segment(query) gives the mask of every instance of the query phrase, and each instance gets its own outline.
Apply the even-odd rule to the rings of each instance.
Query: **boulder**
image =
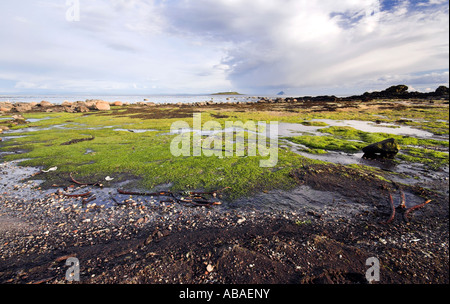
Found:
[[[12,125],[25,124],[27,123],[26,119],[23,116],[19,114],[17,115],[12,115],[12,119],[13,119]]]
[[[109,103],[105,101],[97,101],[95,104],[95,105],[94,109],[100,111],[107,111],[111,109]]]
[[[86,100],[85,102],[85,106],[89,108],[90,110],[94,110],[96,109],[95,105],[96,107],[97,100]]]
[[[61,105],[64,107],[70,107],[74,104],[73,103],[66,100],[67,101],[64,101]]]
[[[89,108],[88,108],[84,105],[78,105],[76,106],[75,107],[75,111],[79,113],[85,113],[90,111]]]
[[[77,101],[73,103],[73,106],[82,106],[87,107],[86,103],[83,101]]]
[[[74,113],[75,111],[74,112],[74,108],[75,107],[65,106],[63,108],[65,112],[70,113]]]
[[[364,154],[363,158],[394,158],[397,153],[399,152],[400,148],[399,144],[397,142],[394,138],[390,138],[380,142],[372,144],[363,148],[362,151],[366,154]]]
[[[16,104],[13,109],[14,112],[18,112],[20,113],[27,112],[32,110],[32,106],[29,104]]]
[[[74,113],[85,113],[90,111],[85,105],[81,104],[79,105],[75,105],[70,108],[72,108]]]
[[[87,108],[84,102],[79,102],[81,103],[76,102],[78,103],[75,103],[71,106],[67,106],[63,107],[65,112],[72,113],[85,113],[90,111],[89,108]]]
[[[49,107],[53,106],[53,104],[47,101],[42,101],[38,104],[42,107]]]
[[[0,102],[0,107],[6,107],[10,108],[14,105],[10,102],[8,101],[4,101]]]
[[[116,101],[112,104],[115,106],[123,106],[123,102],[119,101]]]

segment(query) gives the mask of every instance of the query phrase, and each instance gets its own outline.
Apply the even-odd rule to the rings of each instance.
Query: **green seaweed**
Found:
[[[46,178],[55,183],[67,181],[68,173],[73,172],[81,179],[100,180],[109,175],[115,177],[114,181],[124,181],[136,178],[131,187],[150,189],[163,185],[173,190],[187,190],[192,189],[215,190],[230,187],[224,194],[231,199],[249,195],[258,191],[276,189],[287,189],[296,186],[289,174],[292,169],[308,164],[321,162],[303,157],[283,148],[278,149],[278,164],[273,168],[260,168],[259,161],[266,158],[261,156],[233,157],[182,156],[176,157],[170,154],[170,144],[174,136],[167,134],[173,122],[181,120],[192,126],[192,118],[176,118],[146,119],[136,113],[129,113],[126,109],[113,107],[112,111],[83,113],[28,113],[23,115],[28,119],[32,118],[43,119],[26,125],[13,125],[7,121],[0,123],[6,125],[11,124],[11,130],[17,130],[32,126],[44,129],[33,132],[2,134],[4,138],[17,135],[26,135],[26,137],[10,139],[1,143],[0,151],[21,151],[26,153],[4,155],[3,161],[25,159],[21,164],[46,168],[57,166],[59,171],[46,174]],[[224,128],[227,120],[242,121],[275,121],[327,127],[319,130],[324,136],[295,136],[287,139],[293,142],[304,145],[304,151],[313,154],[323,154],[330,150],[352,152],[359,152],[364,146],[390,138],[395,138],[402,148],[397,157],[398,161],[420,163],[434,170],[448,165],[448,153],[439,151],[448,149],[448,141],[401,136],[385,133],[369,133],[346,127],[329,127],[324,123],[314,122],[313,119],[330,119],[339,120],[348,119],[372,121],[378,120],[401,125],[409,125],[439,134],[448,134],[448,105],[438,104],[425,108],[421,103],[406,109],[399,107],[377,107],[357,108],[346,111],[318,111],[302,108],[285,111],[262,111],[214,110],[202,112],[202,121],[215,120]],[[62,143],[92,136],[96,139],[67,146],[61,146]],[[151,132],[139,133],[113,131],[117,129],[156,130]],[[64,129],[53,128],[56,125],[64,125]],[[379,101],[381,105],[391,101]],[[87,150],[94,151],[86,154]]]
[[[365,144],[357,142],[346,140],[339,139],[333,136],[315,136],[305,135],[307,136],[302,136],[286,137],[286,139],[295,143],[307,146],[308,148],[324,150],[355,152],[361,150],[361,148],[365,146]]]
[[[397,157],[404,161],[424,164],[428,167],[435,170],[448,164],[448,152],[440,152],[427,148],[441,148],[445,149],[449,147],[449,142],[444,140],[428,139],[418,138],[410,136],[406,136],[383,133],[373,133],[361,131],[351,127],[338,127],[334,126],[318,130],[320,132],[329,135],[319,136],[299,136],[284,138],[295,143],[304,145],[311,149],[319,149],[331,151],[336,151],[355,152],[359,151],[367,145],[383,141],[393,137],[400,146],[394,148],[399,148],[404,152]]]
[[[53,129],[20,133],[26,137],[12,139],[2,143],[2,151],[26,150],[26,153],[6,155],[2,158],[6,161],[20,159],[26,159],[19,164],[47,168],[57,166],[59,171],[45,175],[54,183],[58,183],[58,175],[63,183],[70,172],[74,172],[79,178],[91,180],[96,179],[104,180],[107,175],[114,177],[116,181],[127,180],[131,177],[137,177],[133,187],[152,189],[160,185],[166,185],[174,191],[201,189],[209,191],[231,187],[226,192],[226,198],[233,199],[259,191],[280,188],[289,188],[294,186],[289,175],[291,168],[314,162],[289,151],[278,149],[278,164],[273,168],[260,168],[260,160],[269,158],[261,156],[227,157],[210,156],[186,156],[174,157],[170,151],[170,145],[175,136],[167,134],[168,123],[172,120],[139,120],[116,116],[63,114],[50,114],[51,119],[40,121],[32,124],[47,127],[69,121],[71,129]],[[122,132],[115,131],[111,128],[102,128],[111,125],[118,127],[138,128],[143,129],[160,127],[165,130],[144,133]],[[68,140],[95,137],[95,139],[70,145],[60,145]],[[92,152],[86,153],[89,148]]]
[[[424,148],[419,148],[409,147],[401,151],[403,152],[397,157],[408,162],[417,163],[421,163],[425,165],[429,168],[434,170],[438,170],[444,166],[449,165],[449,153],[432,150]]]
[[[446,147],[450,146],[448,141],[432,139],[425,139],[409,136],[397,135],[385,133],[374,133],[361,131],[351,127],[338,127],[334,126],[328,128],[317,130],[320,132],[333,135],[339,138],[349,140],[356,140],[361,141],[367,143],[374,143],[382,141],[390,138],[394,138],[401,145],[409,145],[432,146],[437,147],[439,146]]]

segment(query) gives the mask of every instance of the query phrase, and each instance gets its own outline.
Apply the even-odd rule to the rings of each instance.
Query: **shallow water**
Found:
[[[278,131],[276,136],[280,137],[299,136],[304,134],[322,136],[326,133],[318,132],[318,130],[334,126],[339,127],[351,127],[364,132],[381,133],[386,133],[396,135],[412,136],[422,138],[429,138],[434,136],[433,133],[408,126],[402,126],[388,123],[378,124],[369,121],[347,120],[313,119],[311,122],[324,122],[329,126],[310,126],[297,123],[292,123],[278,122]],[[218,130],[200,130],[191,128],[165,133],[163,135],[171,135],[192,132],[194,132],[203,136],[207,136],[222,133],[234,132],[238,131],[242,131],[245,129],[235,127]],[[270,124],[261,124],[266,126],[266,136],[270,138]],[[259,134],[258,132],[248,132]],[[260,126],[257,124],[258,131]]]
[[[258,100],[258,98],[254,96],[242,95],[211,95],[207,94],[195,95],[182,94],[178,95],[75,95],[71,96],[63,95],[16,95],[12,96],[6,95],[0,95],[0,102],[24,102],[28,103],[35,102],[40,102],[43,100],[48,101],[54,104],[60,104],[66,101],[72,102],[89,100],[93,99],[98,100],[103,100],[109,102],[119,101],[132,103],[141,102],[153,102],[157,104],[162,103],[176,104],[177,103],[187,103],[213,101],[216,102],[241,101],[245,102]],[[267,95],[262,97],[272,98],[281,97],[278,96]],[[284,98],[289,96],[285,95]]]
[[[62,189],[62,187],[58,187],[42,190],[38,187],[44,182],[45,176],[45,172],[38,176],[43,179],[31,180],[24,183],[24,181],[40,171],[40,168],[32,167],[20,166],[17,164],[27,159],[18,160],[0,163],[0,193],[7,193],[11,197],[19,199],[26,199],[31,202],[35,200],[44,198],[54,194],[58,189]],[[110,207],[114,206],[114,200],[110,198],[113,197],[117,202],[122,202],[130,197],[129,195],[123,195],[118,193],[116,188],[107,187],[77,186],[73,192],[64,192],[68,194],[78,194],[90,191],[97,199],[92,202],[101,205],[105,205],[105,207]],[[66,204],[81,203],[81,198],[64,198],[64,203]],[[130,182],[126,182],[116,183],[115,187],[122,187]]]
[[[10,193],[11,195],[15,195],[19,197],[24,197],[31,198],[33,197],[37,198],[42,195],[46,195],[47,193],[40,192],[39,195],[32,195],[32,193],[37,192],[32,188],[36,188],[43,182],[38,180],[30,182],[23,186],[23,180],[28,178],[40,171],[38,168],[28,167],[22,167],[17,164],[25,160],[26,159],[12,161],[0,163],[0,193]]]
[[[64,127],[68,124],[57,124],[59,125],[55,125],[47,127],[27,127],[19,129],[5,131],[4,134],[5,134],[14,133],[12,134],[23,133],[34,132],[51,130],[56,129],[73,129]]]
[[[279,211],[296,213],[309,212],[313,211],[322,214],[329,214],[341,217],[346,217],[350,218],[365,211],[373,210],[373,203],[362,204],[342,195],[337,192],[323,191],[313,189],[308,186],[302,185],[290,190],[273,190],[266,193],[261,193],[249,198],[243,198],[231,203],[227,204],[227,207],[239,209],[241,208],[266,212],[275,212]],[[405,191],[406,203],[407,208],[423,203],[423,199]],[[393,195],[395,205],[399,205],[401,199],[397,193]]]
[[[401,135],[417,137],[422,138],[429,138],[434,136],[434,134],[430,132],[423,130],[418,129],[407,126],[385,123],[381,123],[379,124],[368,121],[348,120],[341,120],[319,119],[315,119],[311,121],[325,122],[330,126],[345,127],[352,127],[358,130],[366,132],[377,133],[385,133],[397,135]]]
[[[361,131],[368,132],[388,133],[389,134],[410,136],[422,138],[429,138],[434,136],[433,133],[408,126],[385,123],[378,124],[370,121],[348,120],[314,119],[310,122],[324,122],[329,126],[310,126],[297,123],[292,123],[278,122],[278,131],[276,136],[281,137],[298,136],[304,134],[322,136],[325,134],[317,131],[332,126],[343,127],[351,127]],[[209,130],[185,129],[174,132],[170,131],[161,135],[172,135],[190,132],[198,133],[202,136],[208,136],[220,133],[225,133],[243,131],[244,129],[236,127],[213,131]],[[76,129],[65,126],[69,124],[60,124],[47,127],[30,127],[14,130],[10,130],[3,133],[17,133],[32,132],[55,129]],[[128,129],[118,128],[113,131],[125,131],[137,133],[152,132],[156,132],[161,130],[149,129]],[[95,129],[112,128],[115,126],[89,127],[79,123],[80,128],[86,126],[86,129]],[[31,123],[49,119],[50,117],[35,119],[26,119]],[[266,127],[266,136],[270,138],[270,124],[261,124]],[[259,124],[257,124],[258,131],[261,129]],[[251,132],[251,133],[260,134],[257,132]],[[1,118],[4,119],[11,119],[9,118]]]
[[[115,129],[112,131],[123,132],[139,133],[152,132],[157,132],[161,130],[149,129],[122,129],[118,128],[120,129]]]
[[[51,117],[47,117],[43,118],[28,118],[27,121],[31,123],[39,122],[40,121],[52,119]]]

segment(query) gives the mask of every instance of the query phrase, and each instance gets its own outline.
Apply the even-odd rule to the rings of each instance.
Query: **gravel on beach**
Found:
[[[65,260],[75,256],[80,262],[80,283],[249,283],[366,284],[367,258],[376,257],[381,263],[381,283],[448,283],[448,213],[434,217],[426,215],[426,211],[418,211],[409,223],[397,219],[390,225],[380,225],[380,216],[387,220],[389,208],[365,208],[347,217],[328,208],[307,208],[296,211],[259,210],[251,206],[241,207],[225,204],[208,208],[163,202],[151,197],[120,196],[126,204],[116,206],[112,200],[105,204],[105,197],[83,204],[83,198],[69,198],[58,194],[57,189],[41,190],[38,181],[22,181],[39,169],[18,167],[15,162],[0,164],[0,283],[67,283]],[[84,193],[87,187],[73,187],[71,193]],[[448,198],[444,196],[438,204],[448,204]],[[110,189],[111,195],[117,195]]]

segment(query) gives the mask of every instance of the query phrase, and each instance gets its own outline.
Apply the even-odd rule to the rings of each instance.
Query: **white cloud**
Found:
[[[391,73],[413,73],[426,70],[441,69],[448,66],[448,9],[441,10],[411,11],[407,2],[403,2],[392,11],[381,11],[379,0],[357,1],[279,1],[271,0],[250,2],[242,0],[228,1],[224,0],[210,1],[197,1],[185,1],[184,5],[170,8],[169,16],[174,20],[172,24],[181,34],[192,35],[202,35],[206,38],[221,41],[230,41],[234,44],[228,51],[228,58],[222,62],[232,67],[229,78],[237,85],[248,87],[307,87],[340,85]],[[207,11],[211,14],[204,18]]]
[[[392,82],[401,80],[424,81],[427,86],[415,83],[414,87],[429,87],[442,82],[442,70],[448,69],[448,8],[442,0],[423,1],[414,6],[407,1],[401,1],[388,11],[383,11],[380,0],[181,0],[177,1],[157,0],[102,0],[80,1],[80,22],[67,22],[65,15],[67,8],[65,2],[20,0],[8,3],[0,2],[0,39],[6,43],[0,50],[0,80],[16,81],[16,88],[43,88],[63,90],[140,90],[155,88],[155,92],[171,93],[190,93],[214,91],[231,88],[243,90],[249,93],[269,93],[281,89],[300,93],[329,88],[353,91],[370,87],[397,84]]]
[[[430,1],[422,2],[421,2],[416,5],[421,6],[425,6],[438,5],[443,4],[449,1],[447,0],[428,0]]]

